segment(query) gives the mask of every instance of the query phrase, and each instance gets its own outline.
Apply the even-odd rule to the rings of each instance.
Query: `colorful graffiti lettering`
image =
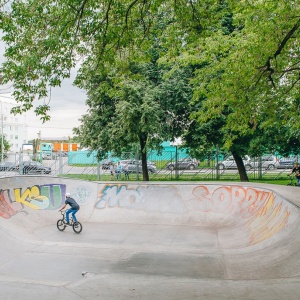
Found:
[[[9,189],[5,190],[0,190],[0,217],[7,219],[14,215],[18,212],[22,211],[26,207],[36,210],[55,209],[61,207],[65,200],[66,186],[65,184],[45,184],[43,185],[34,185],[30,187],[25,188],[14,188],[13,193],[14,199],[11,197]],[[80,195],[81,202],[84,202],[86,197],[90,195],[88,191],[84,189],[77,189],[76,194]]]
[[[254,244],[265,240],[273,236],[287,226],[289,217],[291,213],[286,203],[278,198],[273,192],[249,187],[235,186],[208,186],[200,185],[192,189],[192,197],[189,199],[184,199],[175,192],[173,187],[166,188],[170,194],[168,196],[172,201],[165,200],[159,201],[165,195],[162,187],[156,190],[154,186],[140,186],[135,189],[126,187],[128,185],[105,185],[100,192],[99,200],[96,203],[96,207],[101,209],[108,208],[119,207],[140,210],[147,212],[154,212],[162,213],[166,212],[175,214],[179,213],[183,214],[191,212],[212,213],[218,213],[223,215],[232,216],[232,221],[237,221],[244,226],[249,234],[249,244]],[[147,196],[151,192],[151,197]]]
[[[10,196],[10,191],[8,190],[0,190],[0,217],[7,219],[14,215],[23,209],[23,208],[22,204],[17,203],[12,200]]]
[[[268,239],[287,226],[288,220],[290,213],[287,207],[283,208],[284,204],[283,201],[275,201],[275,196],[273,192],[238,186],[222,186],[210,191],[207,186],[197,186],[192,193],[195,198],[194,198],[186,202],[190,209],[199,210],[205,212],[215,212],[233,214],[242,219],[248,220],[246,226],[250,232],[249,244],[254,244],[262,241]]]
[[[32,209],[54,209],[58,207],[62,204],[64,200],[63,198],[65,194],[66,190],[66,186],[63,184],[46,184],[44,185],[36,185],[29,187],[22,191],[22,188],[15,188],[14,191],[15,201],[19,203]]]
[[[187,206],[192,210],[197,210],[205,212],[213,211],[214,212],[231,213],[235,213],[243,218],[247,219],[254,214],[262,207],[266,204],[268,200],[273,194],[272,192],[262,191],[252,188],[246,188],[239,186],[224,186],[218,187],[210,192],[207,186],[198,186],[192,190],[192,194],[194,197],[186,202]]]
[[[126,185],[116,186],[118,185],[104,185],[106,186],[102,189],[101,194],[100,200],[98,200],[96,204],[96,208],[115,207],[125,207],[129,208],[136,204],[139,200],[141,198],[139,193],[137,189],[128,189]]]

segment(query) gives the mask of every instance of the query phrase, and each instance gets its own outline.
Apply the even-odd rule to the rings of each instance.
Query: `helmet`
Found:
[[[67,192],[65,195],[66,197],[70,197],[71,194]]]

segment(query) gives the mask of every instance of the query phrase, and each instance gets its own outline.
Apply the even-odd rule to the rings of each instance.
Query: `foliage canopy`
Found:
[[[152,61],[148,51],[156,40],[160,47],[159,62],[175,71],[188,66],[198,66],[193,72],[193,97],[189,108],[194,107],[190,118],[202,126],[218,124],[224,146],[228,149],[233,149],[239,141],[250,140],[249,147],[258,152],[263,151],[262,142],[270,151],[279,148],[285,153],[297,147],[300,133],[300,121],[298,123],[300,54],[299,28],[300,24],[300,5],[298,1],[288,0],[269,1],[265,0],[129,0],[75,0],[14,0],[8,1],[0,0],[1,14],[0,25],[6,45],[5,62],[1,68],[2,79],[4,83],[12,81],[14,88],[14,96],[20,105],[13,110],[19,112],[29,110],[37,103],[35,110],[45,122],[48,118],[49,105],[48,98],[52,87],[59,86],[75,67],[79,68],[76,84],[90,92],[91,111],[83,119],[91,126],[112,122],[110,133],[103,133],[102,138],[121,132],[130,140],[132,132],[124,132],[136,115],[141,121],[146,115],[150,118],[145,132],[153,132],[156,128],[162,133],[166,128],[154,126],[161,118],[157,104],[158,83],[152,80],[160,76],[139,78],[140,72],[134,73],[132,67],[144,65]],[[113,111],[122,116],[121,121],[104,120],[104,116]],[[271,141],[276,132],[282,133],[272,149]],[[102,117],[97,116],[97,109],[101,109],[104,104],[107,110]],[[97,102],[100,94],[103,100],[101,105]],[[172,134],[180,134],[180,130]],[[168,88],[166,81],[164,88]]]

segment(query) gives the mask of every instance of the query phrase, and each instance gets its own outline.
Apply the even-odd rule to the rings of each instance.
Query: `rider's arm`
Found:
[[[62,211],[66,206],[66,204],[62,205],[64,206],[58,211]]]
[[[292,175],[295,171],[294,167],[288,175]]]

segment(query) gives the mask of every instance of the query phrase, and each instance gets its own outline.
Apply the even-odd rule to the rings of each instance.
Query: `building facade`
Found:
[[[5,98],[0,97],[0,124],[1,132],[10,145],[10,152],[16,153],[22,151],[22,145],[27,143],[28,135],[28,127],[26,123],[26,114],[19,115],[21,114],[15,115],[11,114],[11,109],[17,104],[10,102],[6,101]]]

